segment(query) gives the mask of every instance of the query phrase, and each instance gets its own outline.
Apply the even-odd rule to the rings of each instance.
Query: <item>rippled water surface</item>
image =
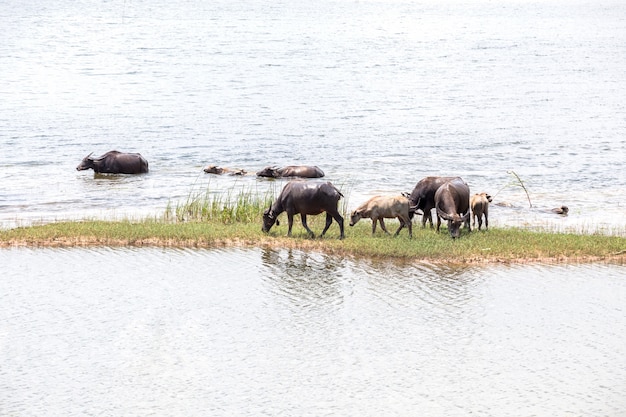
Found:
[[[464,267],[460,268],[422,264],[399,265],[386,262],[358,261],[299,251],[261,249],[239,250],[103,249],[0,249],[3,277],[0,282],[0,413],[4,415],[44,416],[55,415],[310,415],[549,416],[623,415],[626,406],[626,310],[626,276],[622,265]]]
[[[251,190],[261,195],[283,183],[246,178],[218,177],[202,173],[203,166],[212,164],[255,171],[267,165],[317,164],[346,195],[350,209],[372,194],[410,191],[420,178],[435,174],[464,176],[474,192],[487,191],[509,206],[492,208],[492,224],[544,226],[624,234],[626,111],[623,98],[626,87],[626,4],[618,1],[480,1],[331,0],[312,3],[256,0],[222,1],[58,1],[35,0],[27,2],[7,1],[0,3],[0,83],[0,224],[5,227],[66,218],[162,215],[169,202],[175,206],[196,190]],[[138,177],[98,177],[74,169],[87,153],[101,154],[111,149],[140,152],[150,161],[151,173]],[[562,219],[541,211],[564,204],[570,206],[570,215]],[[516,172],[528,188],[534,208],[529,210],[527,198],[510,171]]]

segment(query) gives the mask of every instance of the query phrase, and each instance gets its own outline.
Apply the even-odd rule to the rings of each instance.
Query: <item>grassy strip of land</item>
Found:
[[[346,256],[461,263],[515,262],[587,262],[608,261],[622,263],[626,262],[626,238],[614,236],[586,235],[528,231],[514,228],[483,231],[464,232],[460,239],[452,240],[444,228],[440,234],[428,228],[415,227],[413,239],[409,239],[405,231],[396,237],[378,233],[372,237],[369,221],[362,221],[354,227],[346,227],[346,239],[338,240],[338,226],[333,224],[324,238],[309,238],[299,223],[295,224],[292,238],[286,236],[286,223],[274,227],[269,234],[262,233],[260,218],[255,222],[225,223],[217,220],[202,222],[197,221],[171,222],[153,220],[131,221],[83,221],[61,222],[38,226],[32,226],[0,231],[0,247],[26,246],[37,247],[112,246],[207,247],[269,247],[311,250]],[[318,232],[324,227],[318,219],[309,225]],[[388,221],[390,228],[396,225]]]
[[[292,237],[287,237],[287,221],[285,213],[280,216],[281,226],[276,226],[267,234],[261,231],[262,211],[272,203],[273,195],[258,196],[250,191],[213,195],[208,190],[199,193],[192,193],[184,203],[168,207],[162,216],[154,219],[105,221],[92,220],[57,222],[44,225],[23,227],[0,231],[0,247],[28,246],[33,247],[112,246],[201,247],[268,247],[312,250],[345,256],[458,263],[523,262],[590,262],[605,261],[626,263],[626,238],[618,236],[529,231],[517,228],[499,228],[468,233],[464,228],[461,238],[452,240],[444,226],[441,233],[415,225],[413,238],[409,239],[405,228],[396,238],[379,231],[372,237],[370,220],[363,220],[353,227],[348,226],[348,216],[346,216],[345,240],[338,240],[339,230],[335,221],[324,238],[309,238],[300,222],[300,217],[296,216]],[[309,216],[309,226],[319,234],[323,228],[325,215]],[[398,224],[396,220],[387,220],[389,229],[395,231]]]

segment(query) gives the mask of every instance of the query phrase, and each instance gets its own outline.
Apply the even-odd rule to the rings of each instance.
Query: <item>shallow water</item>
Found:
[[[264,249],[190,250],[79,248],[73,249],[0,249],[3,278],[0,283],[0,415],[303,415],[402,415],[463,416],[471,414],[506,416],[621,415],[625,409],[626,347],[626,277],[623,266],[605,265],[503,266],[457,268],[419,263],[400,265],[387,262],[357,261],[309,252]]]
[[[0,228],[65,219],[160,216],[195,193],[225,194],[278,192],[285,182],[204,174],[201,169],[210,163],[254,172],[267,165],[317,164],[343,192],[348,211],[373,194],[408,191],[426,175],[462,175],[474,192],[488,191],[495,197],[489,224],[624,234],[626,111],[622,94],[626,87],[626,5],[616,1],[460,1],[346,0],[309,3],[250,1],[59,1],[2,2],[0,6]],[[617,264],[467,267],[361,261],[289,250],[33,249],[0,249],[0,415],[394,415],[465,416],[471,414],[504,416],[621,415],[625,408],[625,268]],[[74,170],[84,156],[113,149],[142,153],[150,163],[150,174],[138,176],[99,176]],[[564,203],[571,208],[567,218],[545,212]],[[533,207],[517,181],[510,171],[517,173],[528,190]]]
[[[462,175],[475,192],[486,191],[514,208],[493,206],[490,223],[624,234],[626,115],[623,96],[626,85],[626,5],[615,1],[587,2],[577,1],[499,2],[497,6],[488,1],[324,1],[316,4],[262,1],[186,1],[181,3],[114,0],[106,3],[37,0],[26,3],[4,2],[0,5],[0,25],[4,41],[0,45],[0,79],[4,88],[0,95],[0,226],[6,227],[61,219],[91,217],[159,216],[197,191],[251,190],[263,196],[268,189],[279,189],[283,182],[213,176],[202,172],[204,165],[213,164],[256,171],[267,165],[317,164],[344,193],[350,210],[373,194],[407,192],[426,175]],[[150,161],[151,173],[138,177],[97,177],[74,169],[87,153],[102,154],[111,149],[140,152]],[[541,211],[565,204],[571,209],[564,219]],[[526,195],[510,171],[518,173],[529,192],[534,209],[529,209]]]

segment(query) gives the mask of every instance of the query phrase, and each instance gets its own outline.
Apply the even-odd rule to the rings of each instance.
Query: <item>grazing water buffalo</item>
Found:
[[[239,176],[247,175],[247,171],[246,171],[242,169],[233,169],[222,167],[221,167],[214,165],[209,165],[202,170],[206,173],[215,174],[219,175],[224,174]]]
[[[470,218],[470,209],[469,205],[470,195],[470,190],[468,184],[458,176],[442,185],[435,193],[435,207],[437,211],[437,225],[436,230],[439,231],[441,219],[447,220],[450,234],[452,238],[458,238],[460,235],[460,228],[464,221],[467,228],[471,233]]]
[[[288,236],[291,236],[294,214],[300,214],[303,227],[304,227],[312,238],[314,234],[307,224],[306,219],[306,215],[316,215],[326,211],[326,224],[320,236],[322,238],[330,226],[333,218],[339,224],[340,230],[340,239],[344,239],[344,224],[343,217],[339,214],[337,206],[339,199],[343,196],[337,188],[329,182],[322,183],[294,180],[287,183],[276,200],[273,203],[270,208],[266,209],[263,215],[263,223],[262,230],[267,233],[275,223],[279,225],[278,217],[282,212],[286,212],[288,217]]]
[[[96,158],[91,157],[92,153],[85,157],[77,167],[76,169],[80,171],[83,170],[93,169],[95,173],[132,174],[148,173],[148,166],[148,162],[138,153],[124,153],[114,150],[108,152],[101,156]]]
[[[409,197],[410,211],[411,219],[417,210],[422,210],[423,214],[422,219],[422,226],[425,227],[426,221],[430,221],[430,227],[433,228],[432,209],[435,208],[435,194],[439,187],[445,183],[455,178],[456,177],[448,177],[430,176],[422,179],[417,183]]]
[[[378,220],[382,229],[385,233],[389,234],[384,223],[384,218],[398,218],[400,225],[394,235],[397,236],[402,228],[408,227],[409,237],[412,237],[412,222],[409,216],[409,202],[407,197],[403,196],[374,196],[357,208],[351,215],[350,226],[354,226],[361,218],[368,218],[372,219],[372,235],[376,230]]]
[[[256,173],[257,176],[262,177],[280,178],[285,177],[319,178],[324,177],[324,172],[316,166],[288,166],[281,168],[268,166]]]
[[[482,222],[482,218],[484,215],[485,224],[485,228],[488,229],[488,211],[489,203],[492,202],[492,197],[484,192],[479,194],[475,194],[471,197],[470,202],[471,211],[473,214],[473,226],[476,226],[476,222],[478,219],[478,230],[481,230]]]

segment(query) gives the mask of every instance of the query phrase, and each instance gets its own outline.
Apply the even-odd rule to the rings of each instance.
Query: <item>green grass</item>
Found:
[[[354,227],[348,226],[349,220],[345,215],[345,240],[339,240],[339,227],[334,221],[324,238],[309,238],[301,224],[299,215],[295,218],[292,237],[287,237],[287,219],[285,213],[280,216],[281,223],[266,234],[261,231],[263,209],[269,206],[274,197],[268,194],[260,197],[249,191],[214,196],[208,191],[191,194],[185,202],[167,208],[162,216],[150,219],[109,221],[93,220],[59,222],[38,226],[23,227],[0,231],[0,246],[26,245],[31,246],[52,246],[103,245],[107,246],[140,245],[183,247],[210,247],[236,245],[251,247],[259,246],[284,247],[316,250],[347,256],[412,260],[426,260],[436,262],[486,262],[585,261],[608,260],[619,262],[626,262],[626,238],[618,236],[530,231],[519,228],[493,228],[488,231],[475,231],[468,233],[464,228],[460,239],[452,240],[444,226],[440,234],[429,228],[424,229],[414,223],[413,239],[409,239],[406,228],[396,237],[384,234],[379,228],[373,237],[371,233],[371,220],[362,220]],[[324,214],[317,216],[309,216],[309,225],[318,237],[324,227]],[[388,219],[388,229],[395,232],[397,221]]]

